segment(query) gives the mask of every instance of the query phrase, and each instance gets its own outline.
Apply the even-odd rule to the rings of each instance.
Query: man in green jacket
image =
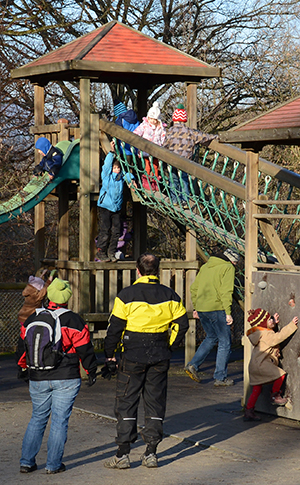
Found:
[[[234,286],[235,266],[239,260],[239,254],[231,249],[228,249],[223,253],[218,254],[209,258],[208,262],[202,266],[195,280],[190,289],[192,301],[194,306],[194,317],[200,319],[203,328],[206,334],[206,337],[198,348],[194,356],[185,368],[185,372],[196,382],[201,382],[198,373],[200,365],[204,362],[207,356],[216,344],[218,344],[215,372],[214,373],[214,386],[232,386],[235,382],[227,377],[227,367],[230,354],[231,344],[231,333],[230,326],[233,322],[231,314],[232,297]]]

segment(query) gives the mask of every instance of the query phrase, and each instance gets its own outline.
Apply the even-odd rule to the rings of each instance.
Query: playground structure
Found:
[[[136,47],[145,48],[150,39],[116,22],[113,22],[13,72],[13,77],[30,79],[34,84],[35,96],[35,125],[30,131],[36,137],[45,136],[54,144],[73,140],[73,163],[67,157],[58,178],[48,184],[46,176],[38,182],[30,182],[31,190],[21,200],[9,201],[0,214],[5,220],[35,206],[35,256],[37,269],[42,264],[54,264],[44,258],[44,202],[54,190],[58,197],[59,217],[58,258],[55,263],[61,277],[69,279],[73,287],[72,309],[81,313],[88,322],[95,338],[103,336],[115,296],[121,288],[130,284],[135,278],[135,262],[102,263],[94,261],[94,237],[96,233],[96,203],[99,192],[100,150],[105,153],[110,150],[107,135],[158,158],[162,180],[157,180],[158,191],[145,190],[141,183],[141,175],[144,171],[144,161],[139,162],[133,152],[133,162],[129,165],[121,147],[116,154],[124,170],[133,170],[137,179],[137,189],[133,191],[134,259],[146,248],[146,208],[150,207],[186,226],[186,261],[161,261],[160,282],[171,286],[182,296],[190,318],[190,328],[186,341],[186,360],[190,359],[195,349],[195,322],[192,318],[192,305],[189,294],[189,288],[198,270],[197,251],[203,261],[208,258],[212,240],[222,248],[232,247],[245,257],[245,311],[252,307],[252,272],[263,269],[298,270],[293,264],[292,256],[297,254],[299,238],[297,224],[300,202],[294,195],[300,187],[300,176],[264,160],[247,145],[246,153],[232,146],[214,141],[199,154],[197,163],[180,157],[105,120],[90,111],[90,81],[129,83],[138,89],[138,115],[140,119],[147,112],[147,89],[161,82],[187,81],[187,107],[190,127],[196,127],[196,84],[201,78],[220,75],[219,70],[181,53],[151,39],[157,49],[171,49],[173,58],[168,64],[135,63],[124,60],[124,50],[122,46],[122,64],[112,66],[115,59],[111,52],[108,58],[95,61],[93,50],[111,35],[114,45],[114,29],[117,36],[134,37]],[[44,86],[47,82],[60,79],[80,81],[80,125],[74,126],[64,123],[44,125]],[[170,203],[169,182],[172,166],[189,174],[190,194],[187,208],[180,203],[175,207]],[[79,201],[79,261],[69,261],[69,236],[68,218],[69,200],[75,196]],[[245,394],[248,388],[247,369],[249,358],[249,347],[245,341]],[[265,259],[268,254],[275,256],[280,264],[270,265]],[[243,284],[241,280],[237,298],[243,300]],[[275,228],[270,221],[275,212],[279,222]],[[287,208],[296,206],[287,218]],[[263,214],[254,210],[254,206],[260,207]],[[271,216],[265,216],[266,209]],[[289,224],[282,223],[285,218]]]

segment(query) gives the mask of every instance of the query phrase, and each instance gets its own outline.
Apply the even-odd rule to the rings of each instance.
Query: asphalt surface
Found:
[[[67,468],[66,472],[55,475],[46,475],[45,470],[47,447],[47,429],[42,447],[37,457],[38,470],[28,475],[18,473],[22,440],[31,414],[31,405],[27,385],[17,380],[15,363],[12,356],[0,356],[0,483],[12,485],[27,483],[31,485],[58,484],[72,485],[81,484],[95,484],[114,485],[119,482],[125,485],[137,485],[154,482],[158,485],[188,485],[192,484],[209,485],[217,484],[236,485],[256,483],[260,485],[279,483],[286,485],[300,485],[300,422],[260,413],[262,421],[253,423],[244,423],[241,402],[243,391],[242,373],[243,369],[242,348],[232,352],[228,375],[235,380],[235,386],[227,388],[217,388],[213,387],[214,353],[201,368],[202,383],[198,384],[187,377],[183,370],[183,352],[179,352],[172,361],[169,376],[167,412],[164,425],[165,437],[158,449],[159,468],[151,469],[141,466],[140,456],[146,447],[140,437],[133,446],[130,454],[131,468],[127,470],[109,470],[104,467],[104,462],[115,454],[115,422],[113,409],[116,379],[109,381],[99,378],[94,386],[90,388],[83,382],[70,419],[68,437],[63,460]],[[139,425],[143,426],[143,410],[141,404],[139,412]]]

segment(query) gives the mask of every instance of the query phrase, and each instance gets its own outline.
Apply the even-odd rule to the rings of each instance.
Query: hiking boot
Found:
[[[46,473],[49,474],[55,474],[63,472],[66,470],[66,467],[62,462],[60,466],[58,469],[54,470],[52,470],[46,469]]]
[[[34,466],[30,466],[22,465],[20,467],[20,473],[29,473],[33,472],[37,470],[37,464],[32,465]]]
[[[111,262],[115,262],[117,261],[117,257],[116,259],[115,254],[108,253],[108,257]]]
[[[217,387],[233,386],[234,385],[234,381],[231,379],[225,378],[224,380],[220,380],[216,379],[214,383],[214,386]]]
[[[103,250],[98,249],[95,257],[95,261],[102,262],[108,262],[110,261],[110,257],[107,256]]]
[[[125,469],[130,468],[130,466],[129,455],[127,454],[125,455],[124,455],[120,458],[116,456],[112,457],[111,460],[108,461],[104,463],[104,467],[112,469]]]
[[[278,392],[271,394],[271,402],[273,405],[284,406],[288,401],[288,399],[281,396],[282,395]]]
[[[150,468],[157,468],[158,466],[158,462],[156,454],[152,453],[148,455],[143,454],[141,455],[142,465],[147,467]]]
[[[243,419],[243,421],[261,421],[261,418],[257,416],[254,412],[254,408],[247,409],[246,407]]]
[[[184,370],[190,378],[199,383],[201,382],[201,379],[200,379],[196,370],[193,365],[189,364],[188,365],[184,367]]]

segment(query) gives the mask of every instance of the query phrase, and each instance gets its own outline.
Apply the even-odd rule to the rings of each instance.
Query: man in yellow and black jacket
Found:
[[[145,414],[145,426],[141,434],[143,439],[147,446],[145,453],[141,456],[142,464],[150,468],[157,467],[156,449],[163,436],[163,421],[165,413],[167,389],[167,376],[171,353],[179,344],[188,329],[188,320],[186,311],[178,294],[170,288],[160,283],[157,275],[159,270],[159,259],[152,254],[144,253],[137,259],[137,270],[138,278],[133,285],[122,290],[116,297],[110,318],[110,322],[105,340],[104,347],[108,368],[112,368],[115,362],[114,354],[119,343],[121,343],[121,357],[118,369],[115,412],[118,421],[116,442],[118,446],[117,454],[109,461],[104,464],[108,468],[130,468],[129,458],[130,444],[137,440],[137,413],[140,395],[143,394]]]

